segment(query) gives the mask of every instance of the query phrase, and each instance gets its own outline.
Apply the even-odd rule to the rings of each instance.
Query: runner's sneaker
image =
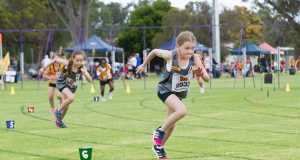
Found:
[[[56,121],[57,121],[61,122],[62,118],[62,113],[60,109],[59,111],[58,107],[55,111],[54,116],[55,114]]]
[[[167,156],[166,152],[165,152],[163,147],[162,146],[154,145],[152,149],[152,150],[159,160],[167,160]]]
[[[67,128],[67,126],[61,121],[56,120],[55,123],[57,127],[62,128]]]
[[[106,100],[105,96],[104,98],[103,96],[101,99],[102,102],[105,102]]]
[[[204,87],[200,87],[200,93],[204,93],[205,92]]]
[[[112,97],[112,93],[110,92],[108,92],[108,99],[110,99],[111,101]]]
[[[165,132],[161,130],[160,131],[161,127],[158,127],[153,133],[153,140],[152,138],[154,145],[157,145],[162,146],[163,145],[163,141],[162,141],[165,134]]]

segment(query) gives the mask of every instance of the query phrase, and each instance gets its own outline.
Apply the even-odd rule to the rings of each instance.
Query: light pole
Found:
[[[212,28],[213,38],[212,36],[213,42],[213,48],[214,56],[219,66],[220,66],[221,57],[220,52],[220,34],[219,17],[219,10],[218,6],[219,4],[219,0],[213,0],[213,11],[212,24]]]
[[[95,50],[95,46],[98,44],[95,42],[91,42],[90,44],[92,47],[92,61],[91,66],[92,64],[91,68],[91,72],[93,76],[94,79],[94,62]]]

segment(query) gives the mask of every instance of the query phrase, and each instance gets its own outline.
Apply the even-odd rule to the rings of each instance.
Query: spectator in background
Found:
[[[296,64],[295,66],[295,60],[296,59],[292,58],[290,60],[290,68],[295,68]]]
[[[139,53],[136,53],[135,57],[137,62],[136,67],[140,66],[142,64],[142,60],[139,55]],[[136,77],[134,78],[139,78],[137,79],[141,78],[141,74],[136,74]],[[135,73],[135,72],[134,71],[134,73]]]
[[[135,70],[137,66],[137,59],[134,54],[130,59],[130,62],[132,66],[132,71],[130,71],[134,74],[133,75],[132,79],[135,79],[136,74]]]
[[[133,76],[132,77],[133,73],[133,66],[131,62],[131,58],[133,57],[130,56],[127,61],[127,64],[126,65],[128,69],[127,76],[125,76],[129,79],[131,79]]]
[[[275,73],[278,69],[278,64],[276,59],[274,59],[272,68]]]
[[[285,73],[286,63],[284,58],[283,58],[280,63],[281,73],[284,74]]]
[[[141,65],[142,64],[142,60],[139,55],[139,54],[138,52],[135,56],[137,61],[137,66]]]
[[[42,65],[42,67],[44,67],[51,63],[51,60],[48,55],[45,55],[44,58],[41,63]]]

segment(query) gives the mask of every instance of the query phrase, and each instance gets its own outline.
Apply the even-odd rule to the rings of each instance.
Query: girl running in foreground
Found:
[[[143,72],[148,62],[156,56],[163,58],[167,61],[166,67],[167,73],[162,81],[158,85],[158,96],[162,102],[166,104],[167,108],[167,117],[164,122],[162,126],[154,130],[153,137],[153,141],[154,145],[152,149],[156,155],[158,159],[166,160],[167,158],[166,153],[163,146],[166,142],[174,129],[175,123],[181,119],[187,114],[187,110],[185,106],[182,101],[186,97],[190,82],[193,76],[193,72],[195,72],[196,76],[200,76],[204,81],[208,82],[210,78],[201,62],[198,56],[194,56],[194,49],[196,41],[195,37],[192,33],[188,31],[184,31],[179,34],[176,40],[176,49],[172,51],[157,49],[152,50],[146,58],[143,64],[138,67],[136,71],[138,73]]]
[[[62,93],[63,97],[63,99],[62,103],[55,111],[55,116],[56,118],[55,123],[58,127],[62,128],[66,128],[67,127],[62,121],[62,120],[67,112],[70,104],[75,100],[74,94],[78,85],[78,80],[83,74],[90,83],[93,80],[87,71],[86,67],[84,66],[85,54],[82,50],[74,50],[69,60],[66,60],[58,58],[54,58],[49,65],[46,66],[40,69],[40,72],[43,73],[45,69],[47,69],[51,64],[56,63],[63,64],[65,67],[61,74],[60,75],[57,80],[57,86],[58,90]]]

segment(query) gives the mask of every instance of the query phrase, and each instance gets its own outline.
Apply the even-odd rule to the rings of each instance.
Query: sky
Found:
[[[246,3],[241,0],[219,0],[219,7],[220,9],[225,6],[226,7],[232,9],[236,5],[241,6],[245,6],[249,8],[250,10],[251,4],[252,3],[248,2]],[[195,0],[168,0],[171,2],[171,6],[176,7],[182,9],[184,9],[184,7],[188,2],[193,1],[197,1]],[[137,0],[100,0],[107,4],[108,3],[112,2],[116,2],[120,3],[125,4],[129,2],[133,2],[137,3],[139,1]],[[212,2],[212,0],[207,0],[210,5]],[[198,0],[201,1],[206,1],[204,0]]]

